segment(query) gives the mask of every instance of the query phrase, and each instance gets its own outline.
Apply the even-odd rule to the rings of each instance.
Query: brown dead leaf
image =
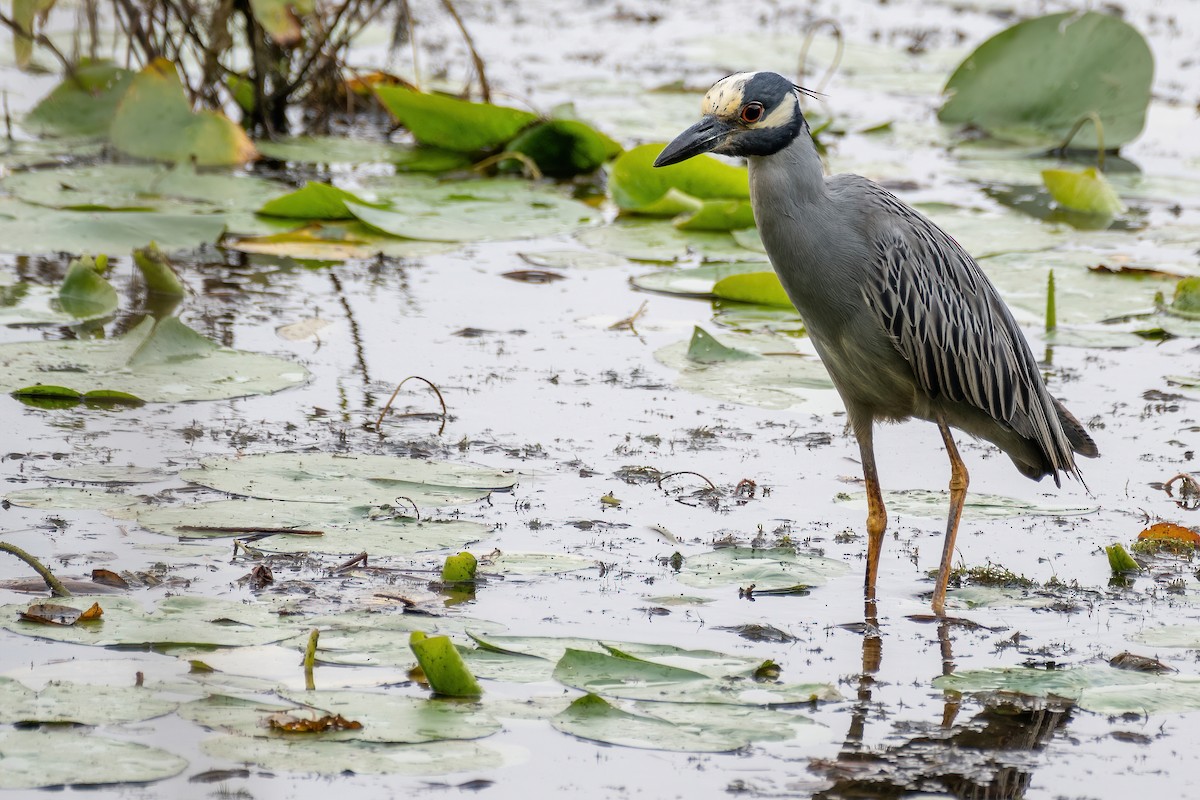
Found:
[[[83,611],[66,605],[51,603],[37,603],[18,613],[21,620],[40,624],[70,626],[82,621],[89,621],[101,619],[103,612],[98,603],[94,603],[91,607]]]
[[[99,568],[92,570],[92,581],[107,586],[125,589],[129,589],[129,583],[120,575],[110,570]]]
[[[364,728],[361,722],[348,720],[341,715],[325,715],[318,718],[306,718],[298,717],[286,712],[273,713],[267,717],[268,726],[273,730],[290,733],[321,733],[330,731],[351,730],[358,730]]]
[[[1110,666],[1120,669],[1159,674],[1173,672],[1177,670],[1152,657],[1141,656],[1125,651],[1110,659]]]
[[[1154,268],[1129,266],[1110,267],[1104,264],[1101,264],[1087,268],[1093,273],[1116,275],[1130,277],[1147,277],[1177,279],[1185,277],[1184,275]]]
[[[1138,534],[1138,540],[1172,540],[1194,545],[1200,545],[1200,534],[1187,527],[1168,522],[1159,522],[1147,528]]]
[[[546,270],[519,270],[503,273],[502,276],[511,280],[535,284],[545,284],[565,279],[565,276],[559,273]]]

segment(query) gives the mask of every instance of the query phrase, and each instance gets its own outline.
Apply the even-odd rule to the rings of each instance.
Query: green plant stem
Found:
[[[71,597],[72,593],[36,558],[21,548],[6,542],[0,542],[0,552],[7,552],[23,560],[41,576],[54,596],[63,597]]]
[[[1087,114],[1076,121],[1057,150],[1060,153],[1065,153],[1072,140],[1080,130],[1084,124],[1090,121],[1094,125],[1097,135],[1097,168],[1103,172],[1105,151],[1104,142],[1103,124],[1098,114],[1094,111]]]
[[[315,690],[315,684],[313,672],[315,661],[315,655],[319,637],[319,629],[314,628],[311,632],[306,647],[303,663],[306,687],[307,690],[311,691]]]
[[[1047,300],[1046,304],[1045,321],[1045,332],[1051,332],[1055,330],[1057,326],[1056,303],[1056,296],[1054,272],[1050,270],[1048,278]]]

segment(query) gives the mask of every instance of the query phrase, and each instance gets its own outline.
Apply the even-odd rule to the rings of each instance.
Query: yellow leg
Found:
[[[968,472],[959,454],[951,433],[944,420],[939,418],[937,423],[944,442],[951,465],[950,494],[950,502],[945,541],[932,604],[934,614],[944,616],[945,596],[957,531],[962,512],[969,480]]]
[[[873,450],[873,437],[872,424],[868,422],[860,429],[856,429],[856,436],[859,443],[868,503],[867,531],[868,535],[867,567],[865,581],[865,597],[870,601],[876,598],[876,583],[884,533],[887,523],[886,509],[883,502]]]

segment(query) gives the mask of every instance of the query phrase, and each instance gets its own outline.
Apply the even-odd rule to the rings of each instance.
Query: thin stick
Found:
[[[669,478],[682,475],[693,475],[700,478],[706,482],[711,490],[715,491],[718,489],[713,482],[705,476],[697,472],[691,471],[679,471],[665,474],[657,481],[658,488],[662,488],[662,483]]]
[[[481,97],[484,103],[491,103],[490,89],[486,75],[484,63],[475,47],[473,40],[462,19],[450,0],[441,0],[442,4],[454,20],[458,27],[468,48],[478,76],[480,85]]]
[[[807,62],[808,52],[818,30],[823,27],[827,27],[831,30],[837,45],[834,57],[814,92],[819,93],[826,87],[840,65],[844,50],[844,38],[842,30],[838,23],[833,18],[823,18],[815,21],[809,25],[806,31],[805,39],[801,47],[797,73],[798,83],[803,83]]]
[[[325,532],[318,530],[310,530],[281,527],[276,528],[259,526],[240,527],[236,526],[211,526],[182,525],[175,526],[175,530],[194,532],[209,532],[237,534],[261,534],[265,536],[280,534],[287,534],[309,536],[322,536]]]
[[[335,573],[344,571],[351,568],[362,565],[363,566],[367,565],[368,555],[365,551],[354,556],[337,567],[333,570]]]
[[[439,436],[444,430],[448,413],[446,404],[443,395],[435,384],[422,376],[413,375],[407,377],[400,382],[381,411],[376,423],[376,428],[377,432],[381,431],[383,418],[390,409],[395,399],[402,388],[408,381],[413,379],[421,381],[428,385],[438,398],[442,411],[440,416],[442,423],[438,432]]]
[[[35,557],[19,547],[8,542],[0,542],[0,552],[7,552],[21,559],[36,571],[45,582],[53,595],[59,597],[71,597],[72,593]]]

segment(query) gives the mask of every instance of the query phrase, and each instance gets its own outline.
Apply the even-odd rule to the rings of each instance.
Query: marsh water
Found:
[[[828,167],[876,178],[944,224],[974,254],[1016,312],[1051,388],[1093,433],[1103,457],[1081,464],[1086,482],[1028,482],[990,445],[958,437],[972,480],[954,563],[972,571],[950,595],[950,620],[931,619],[927,602],[942,543],[948,465],[935,427],[918,421],[882,428],[875,444],[891,516],[873,619],[863,615],[864,505],[856,446],[835,393],[818,382],[698,367],[679,358],[696,325],[730,345],[793,351],[797,371],[809,376],[816,358],[794,316],[636,288],[630,279],[725,260],[762,260],[763,254],[707,238],[643,237],[606,202],[587,227],[550,237],[470,242],[390,257],[321,262],[206,248],[176,259],[189,291],[178,313],[189,326],[226,346],[285,357],[312,373],[303,385],[265,396],[113,409],[38,410],[4,397],[0,426],[0,491],[92,487],[171,507],[219,496],[176,476],[206,459],[295,451],[433,459],[514,472],[512,489],[437,508],[434,517],[483,525],[469,546],[369,558],[376,569],[337,569],[359,550],[334,545],[297,556],[235,550],[229,538],[181,541],[96,509],[11,504],[0,515],[4,539],[37,555],[60,577],[85,579],[97,568],[143,578],[127,595],[150,609],[171,596],[203,596],[307,615],[336,638],[338,614],[391,622],[422,610],[421,624],[471,646],[464,633],[669,646],[779,664],[779,682],[831,686],[823,701],[774,705],[789,720],[747,718],[748,744],[720,753],[663,738],[663,749],[626,746],[609,730],[589,740],[550,723],[583,692],[555,679],[484,678],[483,708],[499,729],[464,749],[391,769],[339,766],[338,757],[211,746],[216,733],[175,713],[96,728],[104,737],[152,746],[187,761],[173,777],[87,789],[99,797],[574,796],[589,798],[752,797],[1055,797],[1192,796],[1200,785],[1195,729],[1200,584],[1189,552],[1148,558],[1145,571],[1114,582],[1104,547],[1131,543],[1152,521],[1200,526],[1195,507],[1162,484],[1196,468],[1200,363],[1193,329],[1154,313],[1155,295],[1200,272],[1200,63],[1193,57],[1200,12],[1191,2],[1127,3],[1124,17],[1150,41],[1157,65],[1147,127],[1109,176],[1131,210],[1110,230],[1084,230],[1023,214],[1001,200],[1031,190],[1055,159],[964,145],[935,116],[944,79],[969,49],[1022,15],[1069,9],[1060,3],[881,3],[461,3],[502,100],[548,108],[563,102],[625,145],[666,140],[695,120],[704,88],[729,71],[770,68],[794,75],[806,25],[832,17],[846,34],[846,56],[812,113],[834,117]],[[52,641],[11,625],[0,632],[0,673],[36,689],[51,679],[108,687],[143,682],[178,700],[303,690],[301,634],[246,649],[106,648]],[[729,546],[791,549],[823,566],[806,592],[767,595],[683,564]],[[1104,682],[1022,690],[1021,676],[946,688],[939,675],[1093,675],[1124,651],[1158,659],[1178,672],[1138,697],[1101,698]],[[524,569],[494,569],[465,602],[430,589],[431,574],[454,551],[555,555]],[[419,699],[429,693],[408,678],[411,658],[319,664],[316,688],[365,688]],[[388,168],[379,164],[270,165],[247,169],[282,184],[318,177],[365,194]],[[466,62],[452,25],[428,8],[418,33],[426,69],[459,81]],[[47,253],[4,257],[4,272],[23,282],[56,286],[68,259]],[[113,253],[122,308],[105,335],[133,328],[141,300],[128,256]],[[56,470],[104,466],[156,469],[145,483],[56,481]],[[33,105],[55,79],[27,80],[6,63],[1,77],[14,113]],[[384,29],[364,34],[355,62],[404,72],[406,54],[389,55]],[[409,381],[378,429],[374,425],[397,382],[415,374],[437,385],[449,411],[443,429],[434,395]],[[3,343],[82,336],[69,326],[0,328]],[[1048,337],[1043,320],[1048,269],[1055,268],[1060,331]],[[32,601],[10,581],[0,592],[5,609]],[[2,559],[0,579],[31,578],[21,561]],[[1097,266],[1155,269],[1168,276],[1101,274]],[[812,60],[828,64],[834,43],[818,35]],[[537,268],[560,277],[532,282],[505,274]],[[407,630],[383,626],[383,638],[406,644]],[[252,579],[260,565],[271,567],[273,584]],[[218,669],[198,676],[192,659]]]

